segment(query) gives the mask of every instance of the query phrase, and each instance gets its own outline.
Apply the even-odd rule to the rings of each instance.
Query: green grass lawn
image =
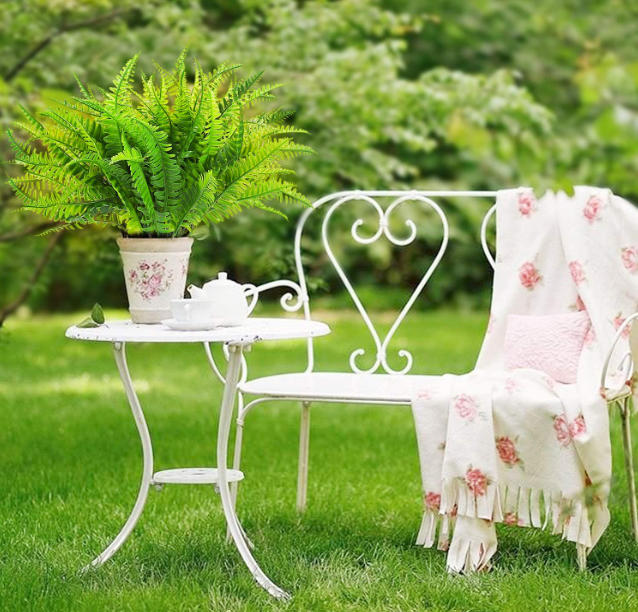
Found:
[[[256,409],[247,420],[244,465],[246,479],[240,491],[239,512],[263,568],[278,584],[295,594],[289,603],[276,602],[255,585],[233,546],[226,543],[223,514],[213,487],[168,486],[159,494],[152,489],[146,510],[131,538],[109,563],[83,577],[76,571],[104,548],[124,523],[136,497],[141,467],[140,445],[108,346],[65,340],[64,328],[82,315],[13,320],[0,335],[0,611],[205,610],[401,611],[406,610],[638,610],[638,547],[631,538],[617,416],[614,420],[615,478],[611,502],[612,524],[590,558],[588,572],[577,572],[573,545],[536,530],[500,526],[495,570],[485,576],[447,577],[443,553],[414,546],[421,510],[420,477],[410,408],[333,405],[314,405],[312,414],[309,507],[303,518],[295,513],[298,405],[280,403]],[[156,468],[213,465],[220,387],[213,379],[200,346],[130,346],[129,364],[154,440]],[[412,315],[398,334],[415,355],[415,371],[424,373],[463,372],[472,368],[486,321],[482,315],[438,312]],[[317,340],[318,368],[345,369],[350,349],[370,346],[365,332],[351,313],[336,319],[326,316],[335,336]],[[258,346],[250,356],[253,375],[303,369],[304,345],[300,341]]]

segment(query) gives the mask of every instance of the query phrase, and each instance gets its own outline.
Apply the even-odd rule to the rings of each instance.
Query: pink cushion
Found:
[[[507,321],[504,352],[505,352],[505,369],[529,368],[542,371],[558,382],[567,383],[575,383],[577,378],[578,364],[585,337],[591,325],[589,317],[586,311],[572,313],[540,316],[524,315],[509,315]]]

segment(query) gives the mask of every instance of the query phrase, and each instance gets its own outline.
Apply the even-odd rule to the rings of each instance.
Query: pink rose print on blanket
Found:
[[[530,193],[520,193],[518,199],[518,207],[519,211],[522,216],[529,217],[536,209],[536,201],[534,195]]]
[[[586,348],[591,348],[595,342],[596,340],[596,334],[593,327],[590,327],[586,333],[583,343]]]
[[[580,415],[570,423],[569,422],[568,428],[570,436],[574,439],[586,433],[587,429],[586,424],[584,417]]]
[[[519,269],[519,280],[522,286],[530,291],[534,289],[538,283],[542,281],[542,277],[536,267],[532,262],[524,262]]]
[[[625,317],[619,312],[615,317],[613,321],[613,325],[616,331],[618,331],[625,321]],[[626,340],[630,334],[631,327],[629,325],[622,330],[621,337]]]
[[[465,475],[465,482],[469,490],[476,496],[482,496],[486,493],[488,482],[487,478],[479,468],[469,468]]]
[[[569,309],[574,310],[579,312],[587,310],[586,309],[585,305],[582,299],[579,294],[579,296],[577,296],[576,301],[572,307],[571,305]]]
[[[453,406],[458,415],[462,418],[471,421],[475,419],[478,413],[478,404],[474,397],[467,394],[461,394],[453,397]]]
[[[571,437],[569,429],[565,415],[558,415],[553,418],[553,424],[557,439],[559,443],[563,446],[567,447],[571,442]]]
[[[432,398],[432,394],[430,390],[429,389],[425,389],[418,392],[417,392],[416,396],[419,400],[420,399],[428,400]]]
[[[441,501],[441,494],[434,492],[427,492],[424,497],[424,504],[426,509],[435,512],[439,510]]]
[[[506,436],[496,438],[496,448],[500,458],[508,467],[512,467],[518,465],[522,467],[522,461],[520,458],[516,449],[514,441],[510,438]]]
[[[587,432],[586,422],[582,414],[569,423],[565,415],[559,415],[552,418],[557,439],[561,445],[565,447],[569,446],[573,439],[577,439]]]
[[[506,512],[503,518],[503,524],[511,526],[525,526],[524,521],[519,519],[516,513],[512,512]]]
[[[520,383],[515,379],[511,377],[507,377],[505,381],[505,388],[508,394],[511,395],[518,391],[522,388]]]
[[[579,261],[575,260],[569,263],[569,270],[572,278],[575,284],[578,285],[585,281],[586,279],[584,271],[582,264]]]
[[[625,247],[621,249],[621,257],[623,265],[631,274],[638,274],[638,249],[632,246],[630,247]]]
[[[595,221],[600,219],[600,212],[602,208],[603,204],[601,199],[597,196],[591,196],[587,202],[583,210],[583,215],[589,224],[593,224]]]

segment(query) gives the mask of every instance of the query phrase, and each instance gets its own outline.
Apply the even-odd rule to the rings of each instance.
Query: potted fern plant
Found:
[[[156,323],[170,316],[170,299],[183,296],[194,231],[200,226],[219,223],[251,206],[286,216],[266,202],[310,204],[282,175],[291,172],[280,164],[285,159],[313,152],[309,147],[294,143],[290,134],[304,132],[283,123],[291,113],[280,108],[245,117],[245,110],[261,100],[273,98],[272,91],[277,85],[255,88],[262,71],[237,81],[232,78],[239,65],[223,65],[208,74],[195,62],[193,81],[188,80],[184,50],[171,73],[157,67],[157,73],[141,77],[141,92],[134,89],[134,76],[138,55],[127,62],[108,91],[100,90],[98,95],[78,81],[81,94],[42,113],[40,120],[23,109],[27,121],[15,125],[30,136],[26,142],[18,140],[10,129],[7,136],[15,153],[15,162],[25,168],[21,178],[8,179],[26,211],[33,211],[59,223],[53,231],[82,227],[92,224],[110,224],[122,231],[119,240],[132,321],[142,323]]]

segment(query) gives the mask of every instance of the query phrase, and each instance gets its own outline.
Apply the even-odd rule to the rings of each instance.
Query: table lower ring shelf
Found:
[[[152,476],[151,485],[180,484],[218,484],[219,481],[218,468],[176,468],[157,472]],[[244,475],[242,471],[229,469],[226,473],[228,482],[237,482],[244,479]]]

